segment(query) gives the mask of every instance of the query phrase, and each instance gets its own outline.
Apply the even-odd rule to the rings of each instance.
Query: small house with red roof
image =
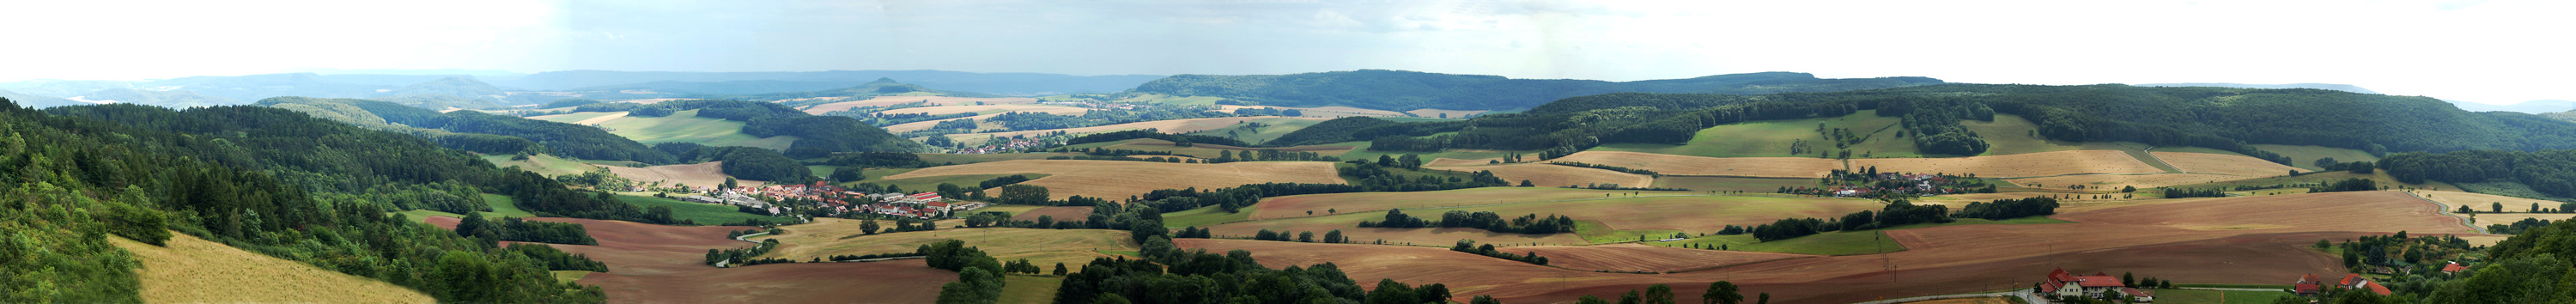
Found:
[[[2059,296],[2081,296],[2099,298],[2110,292],[2118,292],[2128,287],[2117,277],[2098,272],[2094,275],[2084,276],[2079,276],[2066,272],[2062,268],[2054,270],[2047,276],[2047,280],[2040,283],[2037,287],[2037,292],[2054,297]]]
[[[2292,291],[2301,296],[2316,296],[2321,290],[2321,279],[2316,275],[2312,274],[2308,274],[2302,276],[2293,286]]]
[[[2454,261],[2449,263],[2440,269],[2440,272],[2447,275],[2454,275],[2461,271],[2467,270],[2467,267]]]
[[[2148,303],[2153,302],[2154,293],[2150,290],[2145,290],[2134,288],[2124,287],[2119,289],[2120,292],[2130,297],[2132,302],[2137,303]]]

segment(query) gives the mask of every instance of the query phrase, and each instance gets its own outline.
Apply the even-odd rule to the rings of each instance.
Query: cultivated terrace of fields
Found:
[[[62,106],[38,111],[0,103],[0,267],[0,302],[341,302],[1434,303],[1584,303],[1617,296],[1639,303],[1849,303],[1916,296],[2058,292],[2053,272],[2121,274],[2123,282],[2081,282],[2095,294],[2164,293],[2167,304],[2240,294],[2183,287],[2297,289],[2304,275],[2355,279],[2306,296],[2330,303],[2497,303],[2576,298],[2576,223],[2576,124],[2505,112],[2466,112],[2429,98],[2300,89],[1949,84],[1927,78],[1823,79],[1800,73],[1759,73],[1647,82],[1544,80],[1367,70],[1285,75],[1175,75],[1122,92],[1016,97],[936,89],[885,79],[840,89],[672,94],[632,88],[509,108],[443,111],[379,100],[277,97],[254,104],[177,110],[137,105]],[[2252,292],[2263,303],[2299,301],[2278,292]]]

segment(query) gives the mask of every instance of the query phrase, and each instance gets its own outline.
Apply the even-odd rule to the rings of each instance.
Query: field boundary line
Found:
[[[2471,218],[2458,215],[2445,208],[2447,205],[2442,204],[2413,192],[2400,190],[2399,192],[2405,193],[2409,196],[2417,199],[2426,203],[2433,204],[2438,213],[2443,215],[2461,219],[2464,226],[2467,226],[2478,233],[2483,234],[2493,234],[2485,228],[2475,225]]]
[[[1725,196],[1784,198],[1796,198],[1794,197],[1747,195],[1696,194],[1686,195],[1644,195],[1624,197],[1592,198],[1543,201],[1497,203],[1462,205],[1380,209],[1355,211],[1354,214],[1399,209],[1413,209],[1417,210],[1436,209],[1447,209],[1498,206],[1524,204],[1606,200],[1642,198],[1671,197],[1702,197]],[[1338,213],[1334,214],[1296,216],[1262,219],[1250,219],[1239,221],[1223,222],[1210,224],[1210,226],[1235,223],[1291,219],[1332,216],[1343,215]],[[1650,191],[1648,190],[1636,190],[1640,191]]]

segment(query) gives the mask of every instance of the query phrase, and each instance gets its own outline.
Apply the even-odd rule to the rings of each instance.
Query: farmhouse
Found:
[[[2340,280],[2331,283],[2323,282],[2319,276],[2311,274],[2302,276],[2294,286],[2294,292],[2303,296],[2315,296],[2325,291],[2364,290],[2380,295],[2389,295],[2393,292],[2383,285],[2374,282],[2357,274],[2348,274]]]
[[[2127,288],[2118,277],[2110,276],[2105,273],[2098,273],[2087,276],[2078,276],[2070,274],[2062,269],[2054,269],[2047,277],[2047,280],[2038,284],[2037,288],[2039,293],[2053,297],[2066,296],[2080,296],[2098,298],[2105,296],[2108,292],[2120,292]]]
[[[2461,271],[2466,270],[2467,267],[2454,261],[2449,263],[2439,270],[2440,272],[2447,275],[2454,275]]]

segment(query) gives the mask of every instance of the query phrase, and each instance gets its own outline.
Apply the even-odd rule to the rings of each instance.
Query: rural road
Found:
[[[1946,299],[2001,297],[2020,297],[2027,303],[2053,303],[2027,289],[2017,290],[2016,291],[1987,293],[1926,296],[1892,299],[1853,303],[1854,304],[1889,304],[1915,302]]]
[[[2441,214],[2461,219],[2465,225],[2482,234],[2492,234],[2487,229],[2475,224],[2471,218],[2452,213],[2451,210],[2444,208],[2448,206],[2422,196],[2413,192],[2400,190],[2400,192],[2406,193],[2410,196],[2431,204],[2436,205],[2435,209]]]

